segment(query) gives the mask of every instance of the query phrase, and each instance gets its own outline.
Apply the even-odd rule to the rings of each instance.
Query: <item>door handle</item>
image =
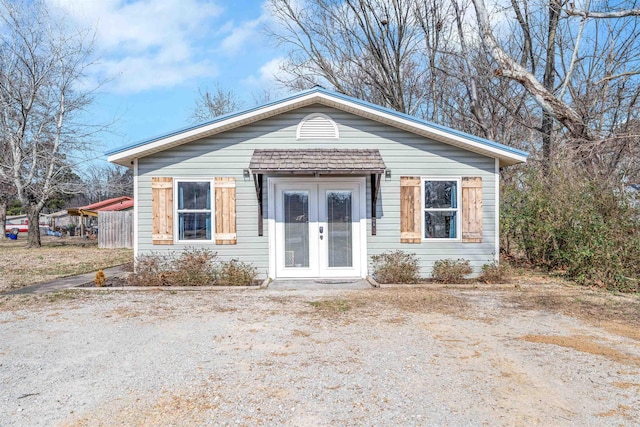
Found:
[[[323,226],[320,226],[319,229],[319,231],[322,235],[324,229]]]

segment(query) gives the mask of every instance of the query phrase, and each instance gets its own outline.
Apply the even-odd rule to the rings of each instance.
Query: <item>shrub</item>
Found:
[[[216,283],[217,273],[214,263],[218,254],[207,249],[188,248],[180,253],[178,257],[173,259],[171,263],[171,270],[168,278],[173,285],[180,286],[208,286]]]
[[[169,284],[167,280],[171,264],[171,257],[167,255],[152,254],[150,255],[144,255],[136,257],[135,262],[135,271],[130,275],[129,275],[127,280],[130,285],[137,286],[165,286]]]
[[[472,269],[468,260],[461,259],[455,260],[451,259],[437,260],[433,265],[432,276],[433,280],[442,283],[461,283],[466,281],[465,276],[472,273]]]
[[[512,255],[524,257],[530,264],[550,270],[562,270],[567,277],[585,285],[593,285],[619,291],[637,291],[640,277],[640,234],[638,223],[640,216],[640,203],[633,199],[636,193],[627,191],[617,183],[601,178],[592,178],[569,164],[555,164],[547,175],[530,166],[524,167],[509,184],[505,185],[502,198],[501,220],[503,245]]]
[[[257,276],[258,270],[253,265],[236,260],[232,260],[225,262],[221,262],[218,271],[218,280],[217,284],[233,286],[241,286],[252,285]]]
[[[482,270],[481,274],[478,278],[479,281],[489,284],[494,284],[505,283],[509,281],[510,277],[510,269],[506,264],[493,261],[494,262],[487,263],[482,266]]]
[[[386,251],[379,255],[373,255],[371,258],[373,265],[373,276],[378,282],[385,283],[417,283],[419,280],[419,271],[418,260],[415,254],[405,252],[400,249],[395,251]]]
[[[217,260],[217,253],[206,249],[188,248],[176,255],[164,255],[154,254],[137,257],[135,272],[128,277],[129,284],[139,286],[166,286],[171,285],[176,286],[251,285],[257,277],[258,271],[253,265],[235,260],[223,262]]]

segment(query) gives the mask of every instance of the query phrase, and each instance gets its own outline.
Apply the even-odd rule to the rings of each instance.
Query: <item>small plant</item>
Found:
[[[135,286],[163,286],[168,285],[168,278],[171,262],[171,258],[167,255],[152,254],[150,255],[144,255],[136,257],[135,264],[135,272],[128,277],[128,284]]]
[[[381,254],[371,256],[373,267],[373,273],[374,277],[378,282],[385,283],[417,283],[419,280],[419,269],[418,260],[415,254],[405,252],[400,249],[395,251],[386,251]]]
[[[508,266],[504,263],[500,263],[493,261],[494,262],[487,263],[482,266],[482,270],[481,274],[478,279],[480,281],[489,284],[496,284],[505,283],[509,281],[510,277],[510,270]]]
[[[252,285],[258,274],[257,268],[250,264],[234,259],[226,262],[220,262],[220,266],[218,272],[218,280],[217,284],[233,286],[241,286]]]
[[[106,279],[106,277],[102,269],[99,269],[96,274],[94,281],[96,287],[103,287],[105,283]]]
[[[468,260],[461,259],[455,260],[451,259],[437,260],[434,264],[432,272],[432,277],[434,281],[442,283],[461,283],[465,281],[465,276],[472,273],[472,269]]]
[[[207,249],[201,249],[189,248],[181,252],[177,258],[172,259],[171,264],[171,271],[168,273],[171,284],[178,286],[207,286],[216,284],[217,272],[214,264],[218,254]]]

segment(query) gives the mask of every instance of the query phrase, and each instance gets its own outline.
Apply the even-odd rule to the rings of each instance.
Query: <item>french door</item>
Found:
[[[275,243],[276,273],[277,277],[351,277],[360,276],[361,269],[360,246],[361,229],[360,217],[361,193],[360,182],[325,181],[319,182],[296,182],[282,181],[275,184]]]

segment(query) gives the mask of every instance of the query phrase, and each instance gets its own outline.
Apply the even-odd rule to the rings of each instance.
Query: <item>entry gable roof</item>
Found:
[[[196,140],[210,136],[313,104],[321,104],[398,128],[428,138],[490,157],[499,159],[501,167],[526,162],[528,153],[508,146],[427,121],[317,86],[309,90],[298,93],[277,101],[238,112],[221,116],[202,124],[189,127],[111,150],[106,153],[109,161],[128,167],[133,160]]]
[[[370,173],[379,174],[385,172],[385,165],[378,149],[255,149],[249,167],[253,173],[276,173],[299,174],[319,173],[328,174],[355,174]]]

